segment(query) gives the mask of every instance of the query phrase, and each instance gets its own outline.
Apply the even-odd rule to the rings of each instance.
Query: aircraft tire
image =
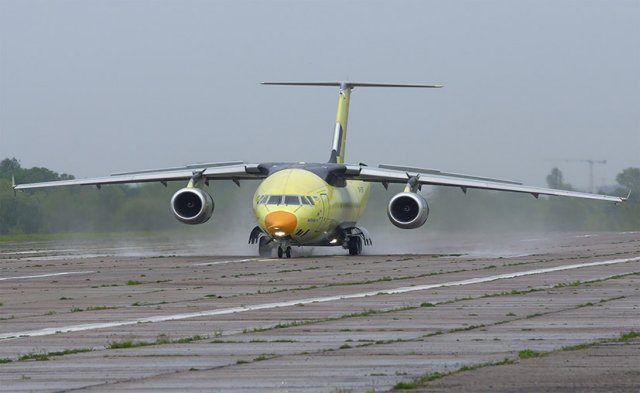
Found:
[[[287,247],[285,253],[287,258],[291,258],[291,247]]]
[[[283,250],[281,246],[278,246],[277,252],[278,258],[282,258],[283,256]]]
[[[349,255],[360,255],[362,252],[362,241],[360,237],[358,236],[354,236],[349,239],[349,246],[348,244],[349,251]]]

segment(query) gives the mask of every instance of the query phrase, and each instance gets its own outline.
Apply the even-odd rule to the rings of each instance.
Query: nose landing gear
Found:
[[[283,255],[286,255],[286,258],[291,258],[291,247],[289,246],[285,247],[287,248],[283,250],[283,248],[282,246],[278,246],[278,248],[277,252],[278,258],[283,258]]]

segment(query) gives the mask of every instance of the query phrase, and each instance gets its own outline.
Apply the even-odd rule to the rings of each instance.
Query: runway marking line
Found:
[[[63,272],[44,274],[26,276],[8,277],[0,277],[0,281],[13,280],[23,279],[38,278],[42,278],[58,276],[67,275],[84,274],[88,274],[95,273],[95,271],[76,271],[74,272]]]
[[[230,260],[216,261],[208,262],[192,264],[189,266],[209,266],[226,264],[235,263],[239,263],[246,262],[255,261],[258,259],[254,258],[250,258],[246,259]]]
[[[4,252],[0,253],[0,255],[21,255],[34,254],[53,253],[57,253],[72,252],[83,251],[80,249],[52,249],[50,250],[34,250],[20,251]]]
[[[382,294],[398,294],[446,287],[461,286],[489,282],[504,279],[590,267],[617,264],[640,261],[640,257],[618,259],[537,269],[511,273],[441,283],[391,289],[385,289],[359,293],[312,298],[228,308],[188,313],[149,317],[130,320],[83,324],[18,332],[13,332],[0,334],[0,341],[28,337],[44,336],[49,335],[132,325],[143,323],[150,323],[171,321],[202,317],[225,315],[244,312],[287,307],[310,304],[369,297]]]
[[[279,259],[271,258],[264,259],[254,258],[249,258],[245,259],[228,260],[218,261],[207,262],[192,264],[189,266],[209,266],[226,264],[235,263],[241,263],[254,261],[261,262],[278,260]]]

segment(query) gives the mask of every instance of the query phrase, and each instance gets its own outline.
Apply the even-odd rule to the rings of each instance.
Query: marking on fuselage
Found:
[[[97,272],[93,271],[75,271],[73,272],[63,272],[44,274],[26,276],[8,277],[0,277],[0,281],[14,280],[27,279],[38,278],[42,278],[67,275],[88,274],[92,274]]]
[[[589,267],[609,265],[640,261],[640,257],[627,258],[577,264],[565,265],[548,268],[543,268],[504,274],[434,284],[420,285],[390,289],[384,289],[358,293],[311,298],[302,299],[280,302],[250,305],[188,313],[154,316],[136,319],[64,326],[17,332],[11,332],[0,334],[0,340],[5,340],[40,336],[126,326],[147,323],[163,322],[203,317],[209,317],[253,311],[288,307],[316,303],[321,303],[369,297],[379,295],[389,295],[428,290],[438,288],[469,285],[495,281],[499,280]]]

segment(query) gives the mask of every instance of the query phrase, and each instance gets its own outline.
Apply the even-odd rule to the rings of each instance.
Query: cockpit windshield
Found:
[[[270,195],[266,203],[267,204],[274,205],[278,205],[282,203],[282,196],[280,195]]]
[[[294,195],[285,195],[284,197],[284,201],[285,205],[299,205],[300,203],[299,197]]]
[[[297,195],[259,195],[257,199],[257,204],[274,205],[314,205],[314,202],[311,196]]]

